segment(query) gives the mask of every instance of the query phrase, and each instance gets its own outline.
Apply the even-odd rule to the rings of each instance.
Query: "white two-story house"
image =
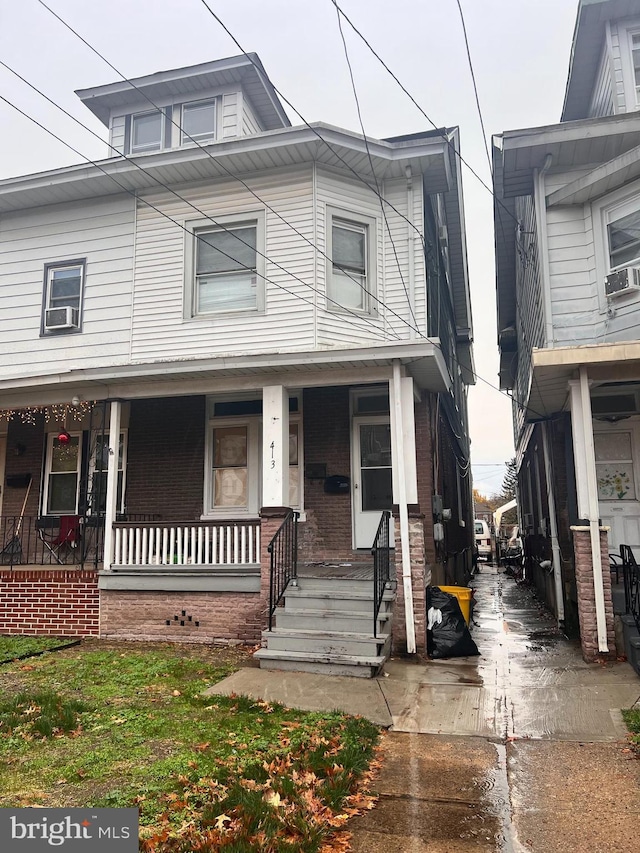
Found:
[[[456,129],[376,141],[326,124],[292,127],[256,55],[240,56],[77,92],[82,101],[109,129],[109,156],[104,160],[0,182],[0,305],[4,326],[0,347],[0,452],[3,584],[32,583],[34,596],[54,600],[51,577],[68,586],[65,603],[87,596],[88,612],[76,629],[106,635],[195,640],[258,640],[290,578],[295,539],[298,565],[328,570],[337,564],[368,565],[374,540],[383,552],[381,521],[388,510],[399,590],[394,628],[397,645],[412,651],[424,648],[424,588],[430,570],[441,580],[461,578],[470,564],[472,537],[465,388],[473,379],[471,322]],[[37,630],[26,603],[18,626],[8,603],[5,629]],[[383,620],[373,633],[385,637],[368,657],[379,659],[390,644]],[[392,601],[395,577],[378,579],[378,598]],[[364,565],[363,601],[373,596],[373,580]],[[61,630],[49,610],[43,616],[49,629]],[[288,594],[303,595],[297,579]]]
[[[618,552],[621,544],[640,547],[640,114],[640,2],[636,0],[580,0],[561,121],[556,125],[503,132],[494,142],[499,346],[501,351],[500,384],[511,391],[519,468],[519,493],[530,571],[568,629],[580,629],[585,657],[615,654],[608,552]]]

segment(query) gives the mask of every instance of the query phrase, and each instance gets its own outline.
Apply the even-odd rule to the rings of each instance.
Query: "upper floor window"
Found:
[[[343,309],[363,313],[373,313],[372,297],[375,293],[375,220],[342,214],[329,208],[327,212],[328,240],[328,256],[331,260],[327,270],[327,285],[328,309],[333,310]]]
[[[152,152],[160,150],[162,146],[163,132],[163,113],[158,110],[151,112],[132,116],[131,125],[131,140],[130,149],[131,153],[141,153]]]
[[[605,211],[608,253],[609,257],[609,269],[613,270],[632,265],[640,262],[640,199],[636,198],[623,204],[609,209]]]
[[[184,104],[182,108],[182,144],[193,142],[201,143],[214,140],[216,131],[216,100],[209,100]]]
[[[231,311],[251,311],[262,310],[264,301],[263,288],[264,254],[264,218],[260,213],[250,218],[224,222],[224,227],[206,226],[194,228],[193,272],[186,271],[187,284],[191,291],[189,309],[186,315],[193,317]]]
[[[41,333],[49,333],[76,330],[80,329],[85,267],[85,259],[49,264],[45,265],[45,274],[43,308],[43,315],[41,329]]]
[[[640,32],[630,33],[631,61],[633,73],[633,81],[635,89],[635,103],[640,105]]]

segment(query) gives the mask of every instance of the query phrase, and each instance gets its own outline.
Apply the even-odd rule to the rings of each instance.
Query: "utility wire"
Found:
[[[481,109],[476,79],[469,44],[464,13],[460,0],[456,0],[459,11],[463,32],[468,62],[471,75],[475,98],[483,139],[484,146],[490,172],[493,176],[493,166],[489,150],[483,115]]]
[[[376,175],[360,106],[355,79],[339,12],[336,8],[337,22],[339,31],[344,50],[345,58],[348,69],[358,117],[370,166],[374,179],[378,196],[382,199],[379,183]],[[409,310],[415,326],[418,326],[411,300],[404,277],[384,206],[381,200],[380,204],[381,212],[391,244],[399,274],[406,297]],[[408,247],[409,252],[414,251],[411,243]]]
[[[322,292],[293,273],[245,240],[238,236],[236,232],[203,211],[175,190],[166,184],[146,169],[134,159],[122,154],[113,145],[106,143],[110,149],[144,173],[160,187],[173,195],[191,208],[203,218],[208,220],[219,229],[231,235],[241,243],[255,250],[258,255],[319,295],[325,296]],[[3,61],[0,59],[0,65],[9,71],[81,127],[103,143],[102,137],[78,119]],[[326,295],[327,300],[358,319],[365,322],[377,332],[381,329],[367,318],[344,307],[339,303]],[[244,269],[254,271],[221,249],[216,248],[222,255],[242,265]],[[389,333],[393,335],[396,340],[403,340],[394,330],[389,327]],[[96,165],[84,155],[74,149],[70,149],[89,162]],[[197,240],[203,240],[196,233],[189,231]],[[373,298],[386,308],[389,308],[374,296]],[[356,278],[352,279],[362,287],[364,287]],[[135,196],[140,200],[145,201],[139,196]],[[393,314],[393,309],[387,309]],[[341,270],[340,265],[334,264]],[[66,145],[64,140],[59,141]],[[348,275],[348,271],[342,270]]]
[[[385,69],[429,123],[450,146],[454,154],[469,170],[484,187],[504,209],[510,217],[517,221],[515,217],[495,194],[493,190],[460,153],[453,142],[443,130],[439,128],[400,80],[338,4],[336,0],[331,0],[338,11]],[[201,0],[204,4],[205,0]]]
[[[379,195],[375,189],[348,163],[344,159],[316,129],[306,121],[299,111],[292,104],[277,88],[269,79],[265,72],[252,58],[215,12],[209,7],[205,0],[200,1],[216,20],[255,68],[261,78],[270,84],[276,93],[301,119],[306,126],[320,139],[357,179],[374,193],[416,231],[426,249],[425,237],[416,226],[390,202]],[[42,0],[37,1],[75,35],[125,81],[157,109],[157,105],[149,98],[147,94],[124,75],[94,47]],[[335,4],[340,13],[373,52],[379,60],[395,78],[399,84],[442,137],[452,148],[461,161],[475,174],[476,174],[461,156],[448,136],[432,122],[407,91],[388,68],[363,37],[336,3],[332,0]],[[97,167],[115,181],[124,191],[134,195],[138,198],[137,194],[124,187],[96,163],[83,155],[47,128],[25,113],[5,98],[1,98],[7,103],[30,120],[91,164]],[[474,377],[502,395],[507,397],[523,409],[523,404],[491,382],[475,372],[471,371]],[[176,224],[188,233],[193,234],[182,225],[144,199],[143,202],[166,218]],[[264,276],[265,280],[284,290],[292,295],[297,296],[309,304],[314,305],[311,301]],[[438,348],[442,353],[442,348],[439,342],[433,340],[424,334],[418,329],[413,329],[420,337]],[[216,160],[216,164],[220,165],[219,160],[208,151],[195,140],[192,141],[209,156]],[[400,321],[411,328],[415,328],[404,318],[397,315]],[[453,354],[453,361],[460,367],[457,357]],[[511,217],[515,219],[509,210],[503,205]],[[359,321],[363,318],[359,315],[355,314]],[[393,311],[388,306],[382,303],[388,310]],[[314,290],[311,286],[304,282],[302,283]],[[230,177],[236,177],[230,172]],[[172,120],[173,125],[177,124]]]
[[[4,102],[41,129],[110,178],[122,191],[127,193],[153,210],[180,228],[191,237],[204,242],[204,240],[185,226],[147,200],[140,197],[136,191],[131,189],[120,182],[106,169],[99,163],[89,158],[44,125],[17,106],[4,96],[0,95],[0,100]],[[265,275],[260,275],[261,278],[295,298],[299,298],[314,308],[314,303],[302,295],[277,282]],[[220,249],[216,249],[223,255],[240,264],[242,268],[255,273],[254,269],[240,262],[234,257]],[[288,271],[284,270],[287,274],[301,282],[305,286],[318,293],[317,289]],[[349,313],[361,320],[360,315],[345,309]],[[241,242],[246,242],[241,240],[234,234],[233,236]],[[350,321],[350,325],[355,325]]]

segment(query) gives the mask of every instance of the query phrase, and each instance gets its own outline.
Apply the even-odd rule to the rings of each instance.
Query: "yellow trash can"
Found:
[[[468,587],[452,586],[439,586],[439,589],[445,592],[456,596],[460,605],[461,610],[467,624],[468,626],[470,623],[470,613],[472,593],[472,589]]]

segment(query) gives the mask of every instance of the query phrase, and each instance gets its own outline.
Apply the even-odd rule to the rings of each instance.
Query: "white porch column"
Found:
[[[407,456],[412,456],[414,474],[416,470],[415,449],[415,428],[412,380],[408,379],[411,384],[410,403],[407,399],[409,386],[403,382],[399,361],[394,359],[392,379],[390,381],[390,398],[393,487],[393,498],[399,509],[400,535],[407,646],[407,653],[416,653],[416,642],[409,534],[408,503],[417,503],[417,477],[412,491],[407,475],[407,466],[411,467],[411,461],[407,462]],[[413,449],[405,443],[406,433],[410,430],[413,436]],[[410,494],[415,497],[409,501]]]
[[[262,503],[264,507],[289,507],[289,401],[287,389],[280,385],[263,387],[263,426]]]
[[[592,416],[587,367],[580,366],[580,380],[570,380],[570,405],[571,409],[578,509],[579,517],[588,521],[590,534],[598,647],[600,652],[609,652],[608,647],[601,552],[600,545],[599,511]]]
[[[118,464],[122,403],[114,399],[110,404],[109,443],[106,497],[103,566],[105,570],[109,570],[113,559],[113,525],[116,519],[117,506]]]
[[[549,424],[545,422],[542,426],[542,433],[545,473],[548,502],[550,531],[556,602],[557,618],[559,626],[564,623],[565,618],[561,568],[561,556],[558,538],[557,520],[554,487],[552,474],[550,445],[548,436]]]

